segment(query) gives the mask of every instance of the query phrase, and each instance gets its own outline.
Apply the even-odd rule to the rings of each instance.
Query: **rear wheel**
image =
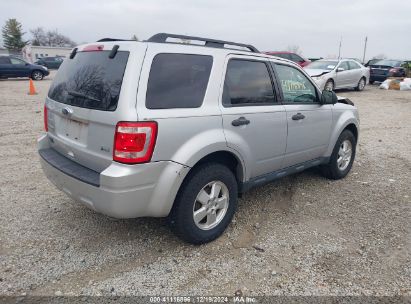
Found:
[[[34,80],[42,80],[44,76],[44,74],[40,71],[36,70],[32,72],[31,77]]]
[[[355,90],[360,91],[361,91],[365,88],[366,82],[365,78],[363,76],[359,81],[356,88],[355,89]]]
[[[333,91],[335,86],[334,81],[331,79],[327,80],[327,81],[324,87],[324,90]]]
[[[176,235],[185,241],[194,244],[198,244],[210,242],[220,236],[231,221],[236,209],[238,192],[236,179],[231,170],[222,164],[214,163],[206,163],[195,168],[187,177],[180,189],[169,217],[169,222],[172,229]]]
[[[374,84],[374,80],[370,80],[369,82],[370,84]]]
[[[333,150],[330,160],[328,164],[322,166],[324,176],[328,178],[337,180],[343,178],[348,174],[351,169],[355,157],[356,149],[356,140],[352,132],[348,130],[344,130],[340,135],[337,141]]]

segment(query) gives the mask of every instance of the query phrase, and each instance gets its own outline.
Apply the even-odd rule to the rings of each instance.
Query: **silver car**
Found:
[[[311,76],[320,88],[330,90],[348,88],[354,88],[359,91],[362,91],[370,79],[370,70],[356,60],[350,59],[343,59],[339,60],[335,59],[322,59],[311,63],[304,68],[307,73]]]
[[[184,240],[196,244],[208,242],[218,237],[231,221],[237,206],[238,195],[254,187],[320,164],[325,177],[339,180],[347,175],[353,163],[358,139],[359,121],[357,109],[347,98],[338,100],[334,92],[322,91],[301,68],[291,61],[259,53],[254,46],[224,41],[168,34],[158,34],[143,42],[105,39],[75,48],[68,59],[63,62],[50,88],[44,107],[45,134],[38,141],[41,164],[46,175],[57,187],[75,200],[96,211],[116,218],[155,217],[167,217],[174,232]],[[168,42],[169,38],[201,41],[204,46]]]

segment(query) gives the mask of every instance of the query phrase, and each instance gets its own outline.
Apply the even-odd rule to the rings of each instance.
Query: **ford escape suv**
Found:
[[[358,137],[359,120],[357,110],[349,100],[340,99],[331,91],[321,92],[309,76],[296,64],[284,59],[259,53],[254,46],[224,41],[162,33],[142,42],[106,39],[74,48],[69,58],[63,62],[50,88],[44,107],[44,120],[45,134],[39,138],[38,145],[42,168],[51,182],[75,200],[98,212],[117,218],[154,217],[167,217],[173,231],[184,240],[196,244],[208,242],[218,237],[230,222],[236,209],[238,195],[250,188],[314,166],[320,166],[327,177],[337,179],[345,177],[353,165]],[[184,44],[178,43],[178,39],[184,39]]]

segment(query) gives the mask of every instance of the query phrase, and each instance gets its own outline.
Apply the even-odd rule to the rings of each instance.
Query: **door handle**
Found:
[[[300,120],[305,118],[305,116],[303,115],[304,114],[298,113],[292,116],[292,120]]]
[[[250,122],[250,120],[249,120],[244,117],[241,117],[232,121],[232,125],[235,126],[248,125]]]

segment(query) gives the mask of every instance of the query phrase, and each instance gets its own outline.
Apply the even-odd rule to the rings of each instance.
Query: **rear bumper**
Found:
[[[59,168],[59,156],[54,156],[54,162],[44,156],[44,150],[48,150],[49,155],[53,153],[49,148],[47,134],[39,139],[39,149],[41,165],[46,176],[55,186],[75,200],[96,211],[117,218],[132,218],[148,216],[157,217],[163,217],[169,214],[177,192],[190,168],[171,161],[164,161],[135,165],[127,165],[114,162],[102,172],[93,172],[97,175],[97,182],[91,184],[80,169],[68,171],[64,168],[70,167],[69,161],[75,167],[79,165],[63,156],[65,164]],[[96,181],[95,176],[92,180]],[[86,170],[92,171],[83,167]]]

